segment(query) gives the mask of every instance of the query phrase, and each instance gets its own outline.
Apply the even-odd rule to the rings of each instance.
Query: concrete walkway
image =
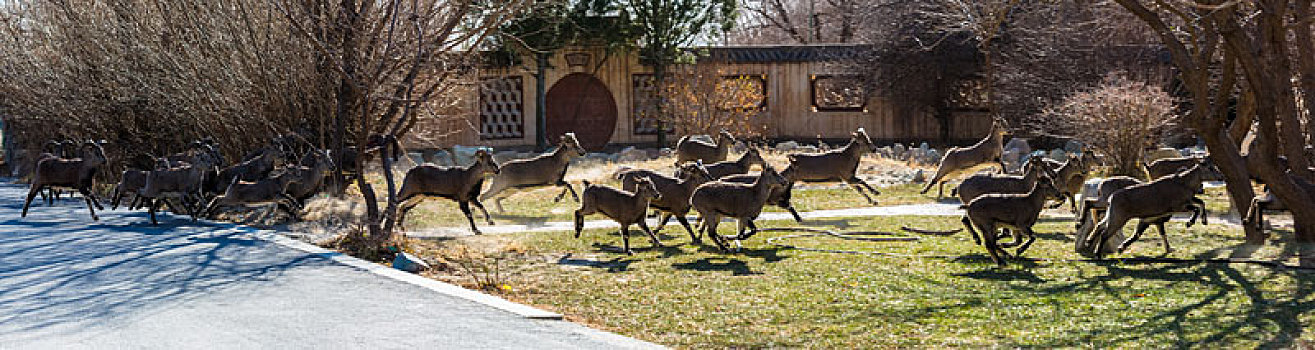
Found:
[[[922,204],[809,211],[799,213],[804,220],[830,218],[878,216],[922,215],[927,216],[961,216],[964,212],[958,208],[959,204],[935,203],[933,204]],[[528,232],[574,231],[574,223],[553,221],[527,224],[501,223],[492,226],[486,225],[481,221],[477,221],[480,231],[486,234],[500,234]],[[406,232],[406,236],[419,238],[430,237],[446,237],[472,235],[468,227],[442,227]],[[587,220],[583,224],[586,229],[605,228],[618,228],[619,224],[607,219]],[[788,212],[763,212],[757,221],[794,220]],[[649,227],[656,227],[657,219],[648,219]],[[679,227],[679,223],[673,218],[667,225]],[[691,216],[691,225],[697,225]],[[632,226],[632,230],[639,229]]]
[[[383,276],[367,263],[330,253],[295,249],[269,239],[270,234],[238,226],[193,222],[178,216],[163,215],[160,227],[151,227],[145,212],[105,211],[98,222],[92,222],[82,201],[64,200],[52,207],[36,204],[25,219],[18,218],[26,187],[0,184],[0,349],[27,348],[240,348],[244,349],[433,348],[595,349],[650,348],[657,346],[563,321],[531,319],[475,301],[430,285]]]

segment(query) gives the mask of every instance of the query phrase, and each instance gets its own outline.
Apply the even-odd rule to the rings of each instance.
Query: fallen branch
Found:
[[[901,226],[901,230],[908,232],[923,234],[940,235],[950,235],[962,232],[962,228],[950,230],[946,230],[942,231],[921,229],[915,228],[908,226]]]

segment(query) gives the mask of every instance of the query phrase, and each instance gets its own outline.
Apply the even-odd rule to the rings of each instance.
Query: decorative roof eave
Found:
[[[721,46],[703,47],[691,49],[698,52],[699,61],[703,62],[707,61],[729,63],[786,63],[836,61],[855,57],[869,51],[872,46],[856,44],[826,44],[824,45],[781,45],[759,46]]]

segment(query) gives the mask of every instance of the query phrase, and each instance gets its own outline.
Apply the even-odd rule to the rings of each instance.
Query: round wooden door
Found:
[[[580,73],[573,73],[562,78],[549,89],[546,95],[546,134],[550,143],[555,143],[560,135],[569,132],[574,132],[582,146],[590,151],[599,151],[608,144],[615,128],[617,116],[617,108],[612,95],[603,82],[590,74]]]

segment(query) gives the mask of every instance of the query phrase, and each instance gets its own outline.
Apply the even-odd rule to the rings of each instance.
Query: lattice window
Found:
[[[657,88],[653,74],[633,74],[632,79],[632,107],[633,133],[637,135],[652,135],[657,133],[657,106],[659,101]],[[667,132],[674,132],[674,125],[666,125]]]
[[[524,137],[524,114],[522,77],[516,76],[509,76],[507,77],[492,77],[482,79],[479,90],[480,102],[480,133],[481,139],[497,139],[520,138]]]
[[[814,108],[819,111],[861,111],[865,108],[868,98],[867,90],[860,76],[847,75],[841,76],[818,75],[812,77],[812,103]]]

